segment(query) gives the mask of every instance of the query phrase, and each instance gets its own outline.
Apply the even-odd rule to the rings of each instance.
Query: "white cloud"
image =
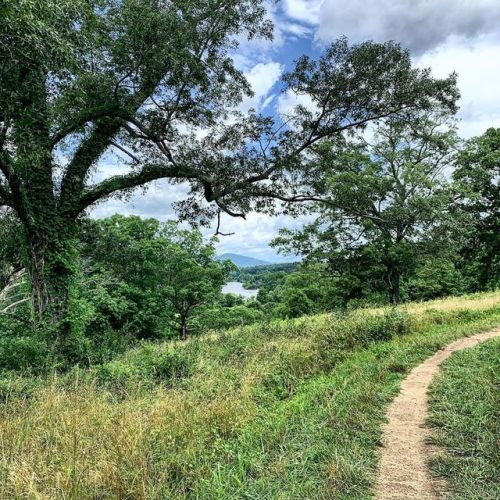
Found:
[[[435,76],[443,78],[455,70],[458,74],[458,85],[462,96],[459,104],[461,108],[458,115],[461,121],[459,125],[459,132],[464,137],[482,134],[488,127],[495,126],[500,127],[500,100],[498,92],[498,84],[500,80],[500,44],[491,38],[483,37],[472,43],[466,43],[462,41],[452,40],[434,50],[427,53],[416,59],[416,63],[422,67],[431,67]]]
[[[90,210],[91,217],[96,218],[102,218],[110,216],[117,213],[124,215],[139,215],[143,217],[153,217],[163,221],[170,219],[176,219],[177,217],[172,207],[172,203],[179,201],[185,198],[189,190],[189,186],[187,183],[174,185],[165,180],[159,180],[149,184],[143,189],[137,189],[130,195],[126,199],[112,198],[94,206]]]
[[[311,24],[317,24],[319,19],[320,10],[325,0],[284,0],[283,5],[283,9],[287,16],[293,19]]]
[[[269,104],[273,97],[269,95],[274,86],[279,80],[284,69],[283,65],[277,62],[270,62],[266,63],[259,63],[253,66],[249,71],[245,72],[245,76],[249,82],[254,92],[254,97],[246,98],[239,107],[243,112],[253,108],[259,111]]]
[[[279,229],[283,227],[292,228],[301,227],[303,223],[310,219],[310,217],[293,218],[288,216],[274,217],[256,213],[249,213],[246,220],[239,218],[235,218],[225,215],[222,218],[221,231],[227,233],[234,232],[234,235],[220,237],[217,246],[218,253],[239,253],[257,258],[274,262],[296,260],[294,257],[286,256],[288,257],[280,256],[272,249],[268,247],[268,243],[278,234]]]
[[[467,137],[483,133],[489,126],[500,126],[500,100],[498,96],[498,83],[500,79],[500,0],[402,0],[351,0],[347,2],[336,0],[285,0],[283,10],[290,19],[316,26],[316,39],[324,42],[331,41],[342,35],[346,35],[352,43],[371,39],[378,41],[395,40],[410,48],[417,64],[422,67],[430,66],[437,77],[445,77],[455,70],[459,74],[458,85],[462,95],[459,115],[460,121],[459,130],[462,136]],[[280,114],[293,108],[296,97],[290,94],[280,96],[278,105]]]
[[[281,48],[285,42],[285,34],[282,28],[282,22],[278,15],[278,9],[275,1],[265,1],[264,3],[267,13],[267,20],[271,21],[274,27],[272,39],[255,38],[250,40],[243,33],[237,37],[238,48],[231,55],[234,61],[236,68],[245,72],[250,70],[257,62],[268,62],[273,56],[277,49]]]
[[[293,22],[280,22],[280,29],[285,33],[291,38],[300,38],[308,36],[312,36],[313,32],[311,27],[300,24]]]
[[[297,94],[289,89],[278,97],[277,107],[278,111],[281,116],[285,117],[294,111],[296,106],[300,105],[311,111],[317,108],[316,107],[312,100],[310,96],[305,94]]]

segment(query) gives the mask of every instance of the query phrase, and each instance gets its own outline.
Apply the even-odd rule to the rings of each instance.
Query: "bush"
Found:
[[[36,332],[32,330],[24,323],[11,317],[5,316],[0,316],[0,370],[29,370],[33,372],[39,373],[50,364],[51,354],[50,344],[42,332]]]
[[[392,309],[380,315],[376,315],[361,311],[361,312],[349,314],[343,317],[333,317],[329,326],[320,337],[321,348],[323,355],[327,360],[328,364],[333,365],[344,359],[348,354],[357,349],[363,348],[374,342],[386,341],[409,332],[411,328],[411,316],[402,310]]]
[[[0,339],[0,368],[6,370],[30,370],[36,372],[40,372],[47,365],[47,361],[50,357],[51,351],[48,344],[42,339],[38,339],[32,336],[25,336],[23,337],[18,337],[4,338]]]
[[[192,371],[192,361],[185,353],[183,349],[175,349],[171,346],[158,346],[146,343],[131,352],[127,357],[111,361],[101,366],[96,369],[97,379],[104,384],[120,388],[124,388],[131,384],[143,384],[148,385],[158,383],[168,386],[172,386],[178,381],[189,377]]]
[[[221,330],[253,324],[264,320],[264,313],[259,307],[261,306],[255,301],[247,301],[246,303],[229,307],[219,307],[201,310],[196,318],[202,331],[217,330]]]

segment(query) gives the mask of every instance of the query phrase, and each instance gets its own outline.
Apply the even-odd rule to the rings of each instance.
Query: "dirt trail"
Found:
[[[427,416],[427,390],[433,378],[439,371],[439,365],[455,351],[474,346],[483,341],[500,335],[500,327],[496,329],[453,342],[412,370],[401,386],[401,392],[390,405],[387,413],[388,423],[384,426],[383,445],[378,479],[376,484],[375,495],[378,500],[412,499],[427,500],[435,500],[439,498],[439,484],[431,478],[426,465],[433,450],[426,442],[429,432],[425,425]]]

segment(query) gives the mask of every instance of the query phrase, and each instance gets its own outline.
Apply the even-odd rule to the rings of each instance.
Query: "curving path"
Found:
[[[390,405],[387,413],[388,421],[383,430],[382,449],[375,495],[378,500],[401,500],[405,499],[434,500],[439,499],[439,485],[431,477],[427,469],[427,462],[433,450],[426,442],[430,430],[426,429],[427,407],[427,390],[433,378],[439,371],[439,365],[455,351],[474,346],[483,341],[500,335],[500,327],[490,331],[482,333],[453,342],[412,370],[402,384],[400,393]]]

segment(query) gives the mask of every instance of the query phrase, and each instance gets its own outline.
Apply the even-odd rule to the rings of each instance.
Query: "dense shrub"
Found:
[[[32,372],[39,372],[51,364],[51,350],[49,342],[43,332],[36,332],[23,322],[6,315],[0,315],[0,370],[29,370]]]
[[[263,320],[265,318],[265,314],[258,302],[254,301],[249,301],[242,304],[238,303],[229,307],[217,307],[201,310],[196,319],[199,324],[199,331],[220,330],[243,326],[253,324]]]
[[[50,357],[51,350],[47,342],[42,339],[38,339],[33,336],[26,336],[22,337],[0,338],[0,368],[7,370],[29,370],[37,372],[43,369],[46,365]]]
[[[176,381],[188,378],[192,370],[192,361],[184,350],[171,347],[165,349],[150,343],[146,343],[131,352],[127,357],[114,360],[98,367],[96,371],[98,379],[101,383],[119,388],[135,382],[145,385],[159,383],[169,386],[173,385]]]
[[[365,347],[374,342],[389,340],[396,336],[410,332],[412,324],[412,317],[403,311],[393,308],[379,315],[362,311],[349,314],[341,318],[333,318],[327,330],[319,338],[324,356],[328,365],[333,365],[342,360],[353,350]]]

